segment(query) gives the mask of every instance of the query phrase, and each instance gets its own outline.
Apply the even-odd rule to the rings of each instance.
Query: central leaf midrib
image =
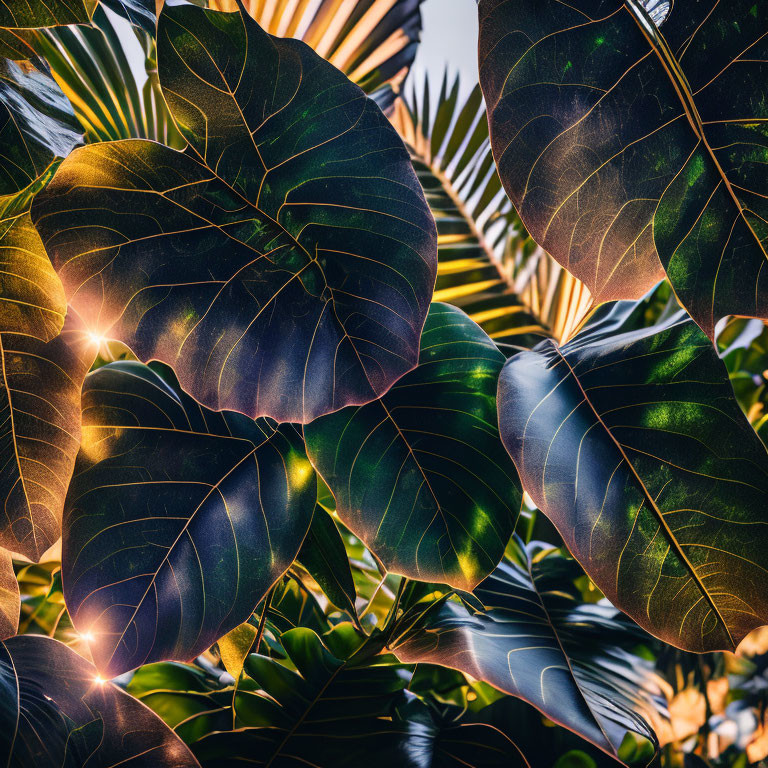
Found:
[[[691,127],[707,153],[738,211],[739,215],[748,228],[764,258],[768,261],[768,253],[745,213],[745,209],[735,191],[708,141],[702,120],[688,82],[681,65],[671,50],[661,31],[654,23],[638,0],[623,0],[625,9],[640,30],[652,51],[656,55],[675,90]],[[654,30],[652,35],[650,29]]]
[[[559,357],[565,364],[582,394],[584,400],[589,406],[604,431],[610,438],[617,448],[633,476],[642,490],[643,494],[659,521],[674,551],[686,567],[699,590],[710,606],[718,620],[724,628],[731,646],[735,651],[736,645],[730,630],[713,598],[709,593],[668,524],[663,514],[634,466],[627,455],[623,446],[613,434],[590,399],[569,361],[556,344],[550,341],[551,346]]]

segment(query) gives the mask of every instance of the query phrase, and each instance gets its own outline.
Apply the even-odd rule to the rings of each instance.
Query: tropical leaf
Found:
[[[437,302],[431,308],[423,334],[419,367],[404,377],[380,400],[319,419],[304,428],[309,457],[335,495],[337,514],[391,572],[470,590],[497,566],[512,533],[522,498],[514,467],[500,442],[497,425],[495,395],[497,379],[505,359],[487,335],[460,310]]]
[[[291,425],[277,426],[266,420],[253,421],[237,413],[215,413],[203,408],[151,369],[134,362],[121,362],[101,367],[87,377],[83,390],[83,442],[67,499],[62,561],[65,599],[76,629],[95,637],[90,648],[97,667],[109,678],[153,660],[193,658],[248,618],[258,602],[294,560],[309,526],[316,495],[314,473],[306,458],[300,436]]]
[[[65,157],[81,139],[71,106],[52,77],[29,63],[0,59],[0,195],[9,195],[23,190],[40,177],[57,157]]]
[[[0,548],[0,641],[17,634],[20,611],[20,597],[19,584],[16,578],[10,553],[6,550]]]
[[[0,27],[8,29],[15,29],[47,27],[75,24],[87,24],[90,20],[90,15],[96,3],[85,0],[1,0],[0,5]]]
[[[185,154],[138,139],[84,147],[70,155],[33,206],[33,217],[75,308],[81,309],[88,324],[127,342],[140,359],[160,359],[174,366],[184,388],[208,406],[302,423],[339,408],[374,400],[417,362],[419,337],[433,287],[435,264],[435,227],[401,141],[376,106],[338,72],[299,42],[271,38],[243,13],[226,14],[178,4],[164,7],[159,26],[160,78],[173,114],[191,146]]]
[[[733,649],[750,630],[767,622],[765,525],[768,496],[768,454],[738,407],[725,369],[708,339],[684,313],[678,312],[655,327],[623,332],[622,324],[636,307],[621,303],[603,314],[561,349],[549,342],[513,357],[502,372],[499,385],[500,428],[503,439],[534,502],[553,521],[568,546],[603,593],[642,626],[670,644],[692,651]]]
[[[91,664],[61,643],[46,637],[27,635],[14,637],[0,644],[0,716],[3,726],[0,730],[0,752],[6,755],[8,768],[79,768],[86,765],[96,768],[110,768],[117,765],[133,768],[193,768],[199,765],[183,742],[146,707],[111,683],[102,681]]]
[[[48,257],[40,237],[32,224],[29,211],[34,195],[43,188],[55,170],[51,167],[27,188],[16,194],[0,197],[0,334],[9,333],[23,334],[44,341],[49,341],[62,330],[66,313],[66,299],[63,287]]]
[[[532,704],[549,719],[572,730],[610,754],[616,755],[627,731],[636,732],[653,742],[654,734],[641,715],[653,707],[654,680],[649,666],[627,651],[642,639],[642,634],[613,607],[581,603],[569,582],[580,569],[556,550],[547,551],[534,544],[520,551],[521,566],[507,559],[473,592],[486,608],[474,614],[461,603],[439,599],[425,610],[421,604],[414,609],[415,622],[407,615],[400,621],[406,630],[389,644],[400,660],[409,663],[429,662],[455,668]]]
[[[332,517],[318,504],[315,509],[311,525],[298,556],[298,561],[308,572],[317,583],[331,602],[340,609],[346,611],[353,620],[357,621],[356,603],[356,592],[348,556],[340,533]]]
[[[185,144],[168,111],[158,81],[154,35],[154,9],[153,5],[151,31],[135,28],[135,41],[120,35],[109,15],[101,8],[97,8],[90,26],[36,30],[25,38],[37,54],[44,57],[56,79],[72,105],[87,141],[92,142],[136,138],[152,139],[176,148],[183,148]],[[143,54],[148,77],[143,81],[137,78],[130,64]],[[126,14],[136,13],[129,9]]]
[[[408,726],[391,720],[397,705],[405,702],[404,691],[409,679],[400,666],[382,663],[371,666],[354,662],[347,653],[353,632],[350,624],[342,624],[322,640],[306,627],[290,630],[282,635],[281,642],[296,672],[269,658],[252,654],[246,661],[246,671],[264,693],[252,693],[237,711],[241,726],[236,731],[211,733],[193,744],[193,750],[203,766],[222,768],[241,764],[243,754],[256,766],[300,764],[354,766],[364,764],[377,755],[389,760],[388,765],[410,765],[406,748]]]
[[[61,334],[46,342],[24,332],[0,334],[0,359],[3,377],[0,387],[0,494],[2,498],[2,514],[0,518],[0,546],[37,561],[60,536],[62,515],[67,487],[72,474],[80,438],[80,388],[97,352],[97,346],[90,341],[74,314],[68,317]]]
[[[245,8],[264,30],[273,35],[301,39],[369,94],[376,92],[377,100],[383,109],[390,107],[399,93],[416,55],[422,26],[420,6],[424,0],[358,0],[354,3],[337,0],[321,0],[317,2],[282,0],[270,3],[263,0],[247,0]],[[209,8],[234,12],[237,6],[235,0],[209,0]]]
[[[551,0],[480,0],[480,78],[488,104],[492,143],[505,187],[534,239],[587,285],[597,301],[639,297],[663,276],[659,256],[678,296],[710,338],[717,320],[726,314],[768,318],[768,286],[765,267],[768,211],[764,168],[768,142],[768,106],[760,96],[766,75],[768,6],[749,0],[660,3],[655,0],[586,0],[574,4]]]
[[[510,277],[503,271],[497,251],[501,242],[508,241],[511,248],[521,247],[528,235],[524,231],[521,239],[514,210],[502,191],[491,155],[486,117],[479,84],[462,103],[458,98],[460,85],[458,75],[449,85],[447,71],[443,79],[436,111],[431,101],[428,77],[422,83],[423,97],[418,99],[415,87],[408,100],[397,101],[392,121],[408,146],[416,172],[436,221],[438,233],[438,269],[434,300],[450,303],[464,310],[497,342],[529,347],[549,336],[548,330],[531,315],[512,289]]]

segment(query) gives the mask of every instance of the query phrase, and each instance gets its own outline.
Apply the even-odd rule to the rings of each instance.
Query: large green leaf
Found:
[[[151,369],[138,363],[126,362],[104,366],[88,376],[83,389],[83,442],[66,502],[62,561],[64,593],[76,629],[92,635],[91,651],[97,667],[110,677],[150,661],[193,658],[234,627],[245,621],[270,587],[293,562],[309,526],[316,497],[315,475],[304,453],[301,437],[291,425],[277,426],[269,420],[254,421],[234,412],[214,413],[202,407]]]
[[[401,379],[384,397],[365,406],[347,408],[304,427],[309,456],[336,497],[337,513],[344,523],[363,540],[390,571],[421,580],[450,584],[463,589],[471,589],[497,566],[512,533],[522,496],[513,464],[505,452],[498,433],[495,396],[497,379],[505,359],[487,335],[460,310],[437,302],[431,307],[423,335],[418,368]]]
[[[61,334],[45,342],[23,331],[0,333],[0,365],[2,372],[0,383],[0,497],[3,503],[0,518],[0,546],[36,560],[60,537],[62,515],[67,487],[72,474],[80,439],[80,392],[83,381],[97,353],[97,346],[87,337],[74,314],[67,319]]]
[[[52,77],[29,63],[0,59],[0,195],[8,195],[21,191],[40,177],[57,157],[65,157],[81,139],[71,106]]]
[[[245,13],[219,13],[184,4],[165,7],[160,17],[158,51],[161,83],[171,110],[190,147],[185,154],[148,141],[123,141],[85,147],[71,154],[33,206],[33,217],[73,304],[90,325],[124,340],[142,360],[159,359],[174,366],[183,387],[207,406],[302,422],[345,406],[374,400],[417,363],[419,337],[436,274],[434,224],[401,140],[376,105],[334,68],[300,42],[270,37]]]
[[[199,765],[183,742],[146,707],[111,683],[101,681],[94,666],[61,643],[45,637],[28,635],[14,637],[0,644],[0,751],[8,768],[109,768],[120,766],[131,768],[194,768]]]
[[[512,358],[500,376],[499,405],[501,435],[515,462],[525,487],[539,508],[554,522],[568,546],[606,596],[648,630],[672,645],[695,651],[733,649],[750,630],[768,622],[768,455],[738,406],[725,369],[705,334],[681,311],[654,327],[623,332],[622,323],[635,307],[618,304],[562,348],[548,342]]]
[[[616,755],[626,733],[632,730],[653,741],[653,733],[640,715],[652,707],[655,686],[649,665],[627,651],[642,639],[642,634],[613,607],[581,603],[568,580],[581,569],[556,551],[541,550],[538,544],[525,549],[520,548],[521,565],[506,559],[475,591],[475,595],[486,609],[473,614],[462,603],[439,600],[426,610],[420,605],[413,609],[417,622],[403,617],[404,633],[391,641],[395,654],[404,662],[427,662],[452,667],[492,685],[535,706],[551,720],[569,728],[608,753]]]
[[[768,71],[768,5],[750,0],[660,3],[655,0],[481,0],[479,5],[481,81],[488,102],[492,142],[505,187],[534,238],[587,285],[597,300],[640,297],[661,275],[660,257],[676,292],[698,324],[712,337],[717,318],[731,314],[768,318],[767,226],[768,188],[764,171],[768,147],[768,104],[762,96]]]

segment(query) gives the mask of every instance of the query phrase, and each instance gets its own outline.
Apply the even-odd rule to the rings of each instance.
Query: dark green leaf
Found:
[[[11,29],[46,27],[75,24],[81,23],[86,24],[90,21],[90,13],[95,3],[84,0],[1,0],[0,5],[0,27]]]
[[[432,305],[422,338],[422,348],[418,368],[401,379],[383,398],[360,408],[347,408],[304,427],[309,457],[336,496],[338,517],[365,543],[391,572],[422,580],[444,583],[470,590],[498,564],[511,535],[522,498],[514,467],[501,444],[497,426],[495,390],[504,358],[487,335],[459,309],[437,303]]]
[[[473,615],[461,602],[439,601],[413,626],[407,614],[401,621],[407,632],[393,641],[394,652],[402,661],[435,663],[453,667],[532,704],[553,721],[567,727],[614,756],[628,730],[652,739],[654,735],[640,715],[652,706],[653,678],[648,666],[626,650],[638,642],[640,632],[611,606],[584,604],[563,589],[562,570],[568,563],[557,553],[538,552],[534,545],[521,553],[525,568],[506,561],[474,591],[486,609]]]
[[[64,590],[69,612],[78,631],[94,635],[91,650],[97,667],[110,677],[150,661],[193,658],[248,617],[270,587],[293,562],[309,526],[316,495],[315,478],[297,431],[291,425],[277,426],[266,418],[255,422],[238,413],[211,413],[142,364],[127,362],[104,366],[87,377],[83,392],[83,442],[66,502],[62,561]]]
[[[208,735],[192,746],[202,765],[218,768],[241,765],[244,754],[253,765],[272,766],[284,765],[357,766],[368,764],[372,757],[386,758],[388,766],[410,766],[406,742],[408,726],[391,720],[397,705],[404,703],[408,674],[400,667],[392,665],[359,666],[337,655],[331,648],[340,641],[337,636],[351,632],[351,624],[338,626],[324,643],[311,629],[299,628],[286,632],[280,640],[296,672],[267,657],[252,655],[246,662],[246,670],[264,693],[253,693],[238,711],[240,727],[235,731]]]
[[[151,711],[111,683],[100,681],[94,666],[59,642],[45,637],[27,635],[14,637],[0,644],[0,751],[6,757],[9,768],[111,768],[118,765],[133,768],[194,768],[199,765],[186,746]]]
[[[321,506],[317,504],[313,517],[311,526],[297,558],[315,580],[332,603],[355,619],[357,615],[355,606],[356,592],[348,558],[341,535],[332,517]]]
[[[651,328],[622,332],[622,323],[634,308],[630,303],[617,305],[561,349],[549,342],[511,358],[500,377],[499,408],[502,437],[534,502],[554,522],[566,543],[604,594],[645,628],[667,642],[690,651],[733,649],[751,629],[768,622],[768,550],[765,531],[768,524],[768,455],[736,403],[726,370],[706,337],[683,312]]]
[[[72,107],[52,77],[29,63],[0,59],[0,195],[8,195],[21,191],[41,176],[57,157],[65,157],[81,140]]]
[[[160,17],[158,51],[161,83],[170,108],[191,148],[184,154],[147,141],[124,141],[85,147],[69,156],[33,207],[33,216],[72,301],[89,324],[126,342],[142,360],[160,359],[174,366],[184,388],[207,406],[302,423],[339,408],[374,400],[417,363],[419,337],[433,287],[436,261],[434,224],[400,138],[374,103],[337,71],[300,42],[270,37],[242,12],[227,14],[185,5],[166,5]]]
[[[768,154],[768,102],[762,97],[768,72],[768,3],[745,0],[662,3],[650,0],[580,0],[572,4],[555,0],[481,0],[479,6],[481,80],[489,109],[492,142],[504,185],[534,239],[587,285],[597,301],[639,297],[661,277],[659,256],[678,295],[698,324],[712,337],[717,319],[730,314],[768,318],[768,225],[768,187],[765,165]]]

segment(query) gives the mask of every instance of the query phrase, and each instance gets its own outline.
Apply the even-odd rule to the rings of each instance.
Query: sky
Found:
[[[412,76],[418,83],[426,71],[434,82],[441,78],[447,64],[450,75],[460,72],[462,83],[462,92],[466,94],[477,83],[477,33],[478,25],[476,0],[427,0],[422,7],[423,25],[422,42],[416,60]]]

